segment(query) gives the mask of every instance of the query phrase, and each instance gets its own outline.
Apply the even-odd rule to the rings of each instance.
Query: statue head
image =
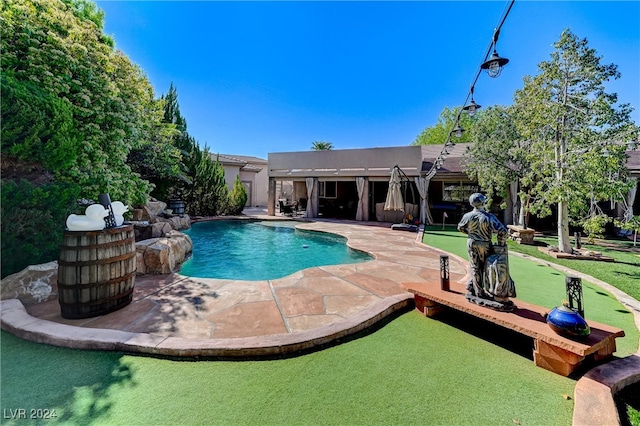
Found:
[[[487,200],[486,196],[480,193],[473,193],[469,198],[469,204],[475,208],[479,208],[483,207]]]

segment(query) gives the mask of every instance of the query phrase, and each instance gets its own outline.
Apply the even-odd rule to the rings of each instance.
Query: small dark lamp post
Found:
[[[581,278],[577,277],[567,276],[565,279],[566,285],[566,289],[567,297],[569,304],[569,308],[576,312],[584,318],[584,311],[582,299],[582,287]]]
[[[441,289],[445,291],[449,291],[450,289],[449,261],[449,255],[440,255],[440,271],[441,285]]]

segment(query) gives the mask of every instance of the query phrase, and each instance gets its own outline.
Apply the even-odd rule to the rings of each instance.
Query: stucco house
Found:
[[[268,214],[274,215],[280,200],[290,203],[295,201],[303,209],[306,217],[333,217],[357,220],[375,220],[387,222],[400,222],[407,213],[425,223],[457,223],[464,212],[468,210],[468,196],[482,189],[465,174],[462,162],[468,144],[457,144],[452,147],[441,167],[429,181],[425,177],[442,150],[442,145],[407,146],[376,148],[268,153]],[[406,205],[405,212],[384,211],[384,206],[391,173],[395,165],[402,170],[402,190]],[[640,151],[627,151],[629,157],[627,166],[633,177],[640,178]],[[507,200],[508,208],[503,211],[494,211],[507,224],[513,223],[512,204],[509,194]],[[637,190],[629,192],[628,199],[637,215],[640,211],[640,197],[635,197]]]
[[[267,160],[262,159],[257,157],[225,154],[211,154],[214,161],[217,159],[223,167],[225,172],[225,179],[230,190],[232,189],[236,177],[239,176],[247,191],[248,197],[246,206],[259,207],[263,207],[267,206],[267,191],[268,185]]]

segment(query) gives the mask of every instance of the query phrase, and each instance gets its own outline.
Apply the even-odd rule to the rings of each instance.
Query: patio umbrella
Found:
[[[404,211],[404,202],[401,191],[401,181],[400,176],[399,169],[396,165],[392,171],[387,196],[384,207],[384,210],[389,210]]]

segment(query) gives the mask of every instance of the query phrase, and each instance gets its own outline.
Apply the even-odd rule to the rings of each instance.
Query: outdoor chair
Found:
[[[293,205],[285,205],[284,201],[283,200],[279,200],[280,212],[285,215],[293,216],[295,212],[295,206]]]

